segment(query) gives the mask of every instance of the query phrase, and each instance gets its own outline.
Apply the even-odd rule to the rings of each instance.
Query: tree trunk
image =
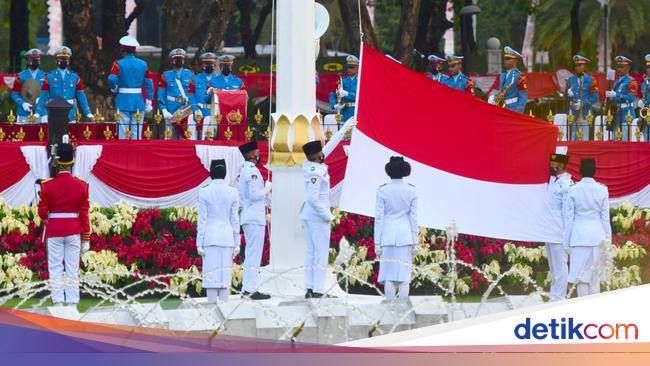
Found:
[[[193,17],[192,7],[180,1],[174,0],[165,0],[162,6],[162,24],[161,51],[159,71],[160,74],[169,68],[168,53],[175,48],[186,48],[189,42],[191,36],[188,21],[189,20],[195,21]]]
[[[103,61],[100,55],[94,28],[94,15],[92,5],[92,0],[62,0],[63,26],[66,43],[72,50],[72,67],[80,76],[86,87],[86,91],[90,94],[89,99],[94,100],[98,108],[103,111],[113,108],[109,94],[106,77],[109,70],[103,68]]]
[[[258,20],[255,29],[253,37],[254,37],[254,43],[257,44],[261,35],[265,23],[268,16],[271,12],[273,3],[272,0],[267,0],[267,2],[263,8],[260,11],[258,15]]]
[[[400,22],[398,34],[398,37],[394,46],[394,52],[393,56],[404,64],[409,65],[411,61],[413,52],[413,46],[414,46],[421,0],[402,0],[401,3]]]
[[[359,23],[359,14],[357,0],[338,0],[342,21],[346,36],[346,40],[344,50],[357,55],[360,50]],[[380,48],[380,42],[375,33],[364,1],[362,0],[361,13],[361,18],[362,28],[364,35],[364,41],[375,48]]]
[[[573,0],[573,5],[570,13],[571,25],[571,49],[572,55],[577,54],[581,49],[581,33],[579,21],[580,19],[580,8],[581,0]]]
[[[29,23],[28,4],[28,0],[12,0],[10,7],[10,14],[9,18],[10,22],[10,36],[9,59],[12,71],[19,71],[21,64],[20,52],[28,50],[29,44],[29,33],[28,29]]]
[[[111,1],[103,1],[102,12],[102,55],[101,59],[102,65],[101,70],[110,70],[113,61],[118,59],[121,56],[119,44],[119,39],[126,34],[126,24],[124,15],[126,10],[126,0],[115,0]]]
[[[241,39],[246,57],[251,58],[257,58],[254,36],[251,26],[251,16],[254,9],[254,6],[251,0],[238,0],[237,5],[240,17],[239,22],[239,27]]]
[[[440,43],[444,34],[449,28],[453,27],[453,23],[446,19],[446,0],[422,0],[420,7],[420,12],[418,22],[414,47],[425,56],[433,53],[441,55]],[[427,69],[428,61],[426,58],[419,58],[415,64],[416,69],[421,71]]]
[[[236,0],[211,0],[215,5],[213,13],[208,13],[209,21],[205,38],[203,40],[199,46],[194,62],[198,64],[198,58],[201,53],[208,51],[215,52],[220,48],[231,17],[236,7]]]

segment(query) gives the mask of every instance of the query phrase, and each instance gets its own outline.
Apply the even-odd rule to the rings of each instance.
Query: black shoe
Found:
[[[252,300],[263,300],[270,299],[271,297],[270,295],[266,294],[257,291],[255,292],[248,297]]]
[[[336,296],[334,296],[326,294],[318,293],[314,292],[311,297],[314,298],[336,298]]]
[[[306,299],[312,298],[314,294],[312,289],[307,289],[305,296]]]

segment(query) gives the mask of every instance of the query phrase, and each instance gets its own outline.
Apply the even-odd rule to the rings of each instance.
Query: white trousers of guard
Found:
[[[245,250],[245,258],[243,264],[243,277],[242,290],[251,293],[257,291],[257,281],[259,274],[259,269],[261,261],[264,243],[265,231],[265,225],[253,224],[246,224],[242,226],[244,233],[246,243]]]
[[[310,221],[304,220],[306,241],[305,254],[305,281],[306,289],[311,289],[316,293],[325,293],[326,272],[328,263],[330,236],[330,223],[321,221]]]
[[[552,277],[550,289],[550,301],[557,301],[564,300],[566,297],[568,282],[568,270],[567,255],[564,249],[564,245],[557,243],[545,243],[546,249],[550,272]]]
[[[79,301],[79,279],[80,245],[81,244],[80,235],[69,235],[71,236],[47,238],[48,269],[52,300],[53,303],[58,303],[77,304]]]
[[[142,136],[143,124],[142,124],[144,113],[144,111],[141,111],[140,123],[136,122],[135,116],[137,112],[126,112],[120,111],[120,119],[118,129],[118,139],[125,139],[127,129],[130,129],[131,133],[131,139],[136,140],[140,140]]]

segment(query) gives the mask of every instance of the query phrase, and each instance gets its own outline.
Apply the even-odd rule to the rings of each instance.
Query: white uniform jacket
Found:
[[[238,193],[236,189],[227,185],[223,179],[215,179],[207,186],[200,189],[199,194],[198,211],[197,240],[196,245],[201,248],[209,246],[229,247],[233,247],[240,244],[239,223],[239,215],[238,217],[239,204]]]
[[[383,185],[378,188],[376,204],[374,228],[374,238],[376,245],[385,246],[404,246],[418,244],[417,201],[417,195],[415,187],[406,183],[401,179],[393,179],[391,182]]]
[[[263,177],[258,169],[253,162],[246,161],[240,173],[238,188],[241,205],[240,220],[241,225],[251,224],[266,225],[266,220],[265,200],[266,194]]]
[[[555,177],[551,176],[548,188],[549,200],[551,211],[558,225],[563,229],[565,225],[565,222],[563,206],[569,189],[574,183],[571,178],[570,174],[565,172]]]
[[[564,244],[570,246],[599,246],[602,240],[611,240],[612,235],[611,230],[609,210],[609,200],[608,191],[606,186],[597,182],[592,178],[583,178],[581,181],[570,187],[563,207],[565,214],[565,219]]]

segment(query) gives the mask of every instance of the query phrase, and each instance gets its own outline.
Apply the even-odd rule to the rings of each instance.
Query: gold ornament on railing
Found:
[[[327,140],[329,140],[333,134],[332,130],[331,130],[330,126],[328,126],[325,132],[325,136]]]
[[[204,136],[205,140],[212,140],[214,135],[213,129],[212,128],[208,128]]]
[[[76,109],[75,113],[74,118],[77,124],[78,123],[79,123],[81,119],[81,115],[79,109]]]
[[[260,124],[263,118],[263,115],[261,113],[259,108],[258,107],[256,114],[254,115],[254,119],[257,124]]]
[[[563,130],[558,127],[558,141],[562,141],[564,134]]]
[[[252,140],[253,135],[254,133],[250,128],[250,126],[247,126],[247,128],[245,132],[245,138],[247,142]]]
[[[626,116],[625,115],[625,120],[628,124],[628,125],[632,123],[633,118],[629,110],[628,111],[628,112]]]
[[[339,123],[341,122],[343,117],[340,111],[340,109],[337,109],[337,114],[336,112],[335,118],[338,124]]]
[[[188,128],[187,127],[184,131],[184,137],[187,141],[188,140],[192,138],[192,131]]]
[[[42,126],[41,128],[40,126],[38,134],[39,141],[43,141],[44,139],[45,134]]]
[[[121,121],[121,114],[119,110],[120,109],[117,109],[114,115],[115,121],[118,123],[122,122]]]
[[[617,141],[621,141],[622,139],[622,131],[620,127],[616,132],[616,139]]]
[[[157,109],[156,114],[154,116],[154,121],[157,123],[155,124],[160,124],[163,118],[162,114],[160,113],[160,109]]]
[[[608,109],[606,117],[606,124],[609,126],[611,126],[614,119],[613,114],[612,116],[611,111],[612,110]]]
[[[32,124],[36,121],[36,118],[33,113],[33,110],[30,110],[30,115],[29,113],[28,119],[27,117],[29,123]]]
[[[135,120],[136,124],[140,124],[141,123],[142,115],[139,109],[137,109],[135,115]]]
[[[98,107],[96,107],[96,110],[94,115],[94,119],[96,123],[100,123],[102,121],[103,117],[100,113]]]
[[[265,140],[270,141],[270,137],[272,136],[271,128],[269,124],[269,127],[264,131],[263,136],[267,139]]]
[[[126,131],[125,129],[125,134],[124,138],[127,140],[133,139],[132,138],[132,132],[130,128],[131,127],[127,127]]]
[[[215,120],[214,122],[217,126],[220,122],[221,123],[222,116],[220,112],[218,110],[214,116],[215,117],[214,120]]]
[[[152,132],[149,125],[148,125],[146,129],[143,133],[143,137],[144,136],[146,140],[150,140],[151,136],[152,136]]]
[[[569,126],[571,126],[573,123],[575,119],[575,117],[571,109],[569,109],[569,112],[567,116],[567,121]],[[549,122],[551,122],[550,120]]]
[[[590,127],[593,127],[594,125],[595,116],[592,113],[590,109],[586,117],[587,122]]]
[[[105,140],[109,140],[113,137],[113,133],[110,129],[109,126],[106,126],[106,128],[103,134],[105,138]]]
[[[603,141],[603,136],[604,138],[602,130],[598,129],[595,134],[597,140],[599,141]]]
[[[16,135],[16,139],[20,142],[22,142],[24,139],[26,135],[22,127],[21,126],[17,134]]]
[[[172,137],[172,132],[170,128],[168,127],[167,127],[164,132],[164,139],[166,140],[170,140]]]
[[[635,134],[636,138],[636,140],[637,142],[641,141],[641,137],[642,139],[643,134],[640,128],[637,127],[636,130]]]
[[[201,113],[201,108],[198,108],[195,112],[195,123],[201,122],[203,118],[202,111]]]
[[[226,131],[225,130],[224,135],[228,141],[231,140],[233,133],[230,128],[229,126]]]
[[[89,140],[92,134],[92,132],[90,130],[88,125],[86,125],[86,127],[84,131],[83,130],[83,135],[85,139],[85,140]]]
[[[4,130],[0,127],[0,141],[4,141],[6,135],[5,134]]]
[[[7,115],[7,120],[9,124],[11,124],[15,123],[16,119],[16,117],[13,113],[13,110],[10,109],[10,112],[8,116]]]
[[[549,112],[547,116],[547,120],[549,123],[553,123],[554,121],[554,116],[551,109],[549,109]]]
[[[582,141],[583,139],[583,133],[582,129],[578,129],[576,133],[576,138],[578,141]]]

